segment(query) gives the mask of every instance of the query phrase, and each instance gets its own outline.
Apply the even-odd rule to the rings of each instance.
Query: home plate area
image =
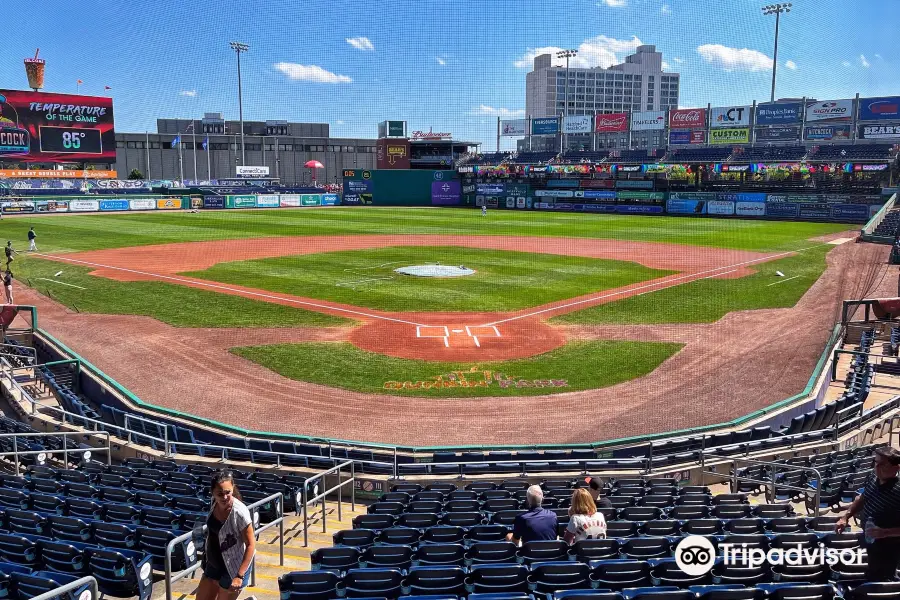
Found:
[[[462,346],[469,347],[473,345],[480,348],[482,340],[502,337],[498,327],[491,325],[472,326],[466,325],[453,326],[449,325],[417,325],[415,335],[419,338],[430,338],[441,339],[445,347],[457,347]]]

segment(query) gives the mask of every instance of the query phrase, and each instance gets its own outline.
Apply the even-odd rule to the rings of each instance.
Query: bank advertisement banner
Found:
[[[669,125],[670,129],[685,129],[702,128],[706,127],[706,109],[679,109],[679,110],[669,110]]]
[[[257,205],[257,199],[256,195],[228,195],[226,198],[226,208],[255,208]]]
[[[900,120],[900,95],[893,97],[884,97],[862,98],[859,101],[858,121],[889,120]]]
[[[804,140],[819,140],[823,141],[834,140],[849,140],[851,136],[851,125],[838,125],[834,126],[809,126],[804,128]]]
[[[747,144],[750,140],[750,129],[745,127],[743,128],[711,129],[709,144]]]
[[[129,204],[128,200],[117,200],[100,200],[99,205],[100,211],[122,211],[129,210]]]
[[[731,201],[715,200],[711,200],[707,202],[707,213],[711,215],[735,215],[735,203]]]
[[[476,193],[482,195],[502,195],[505,193],[505,189],[504,184],[498,184],[476,184]]]
[[[563,118],[563,133],[567,134],[590,133],[592,130],[592,120],[590,115],[576,115],[574,116],[567,116]]]
[[[208,195],[203,197],[203,209],[221,209],[225,208],[225,196],[217,195]]]
[[[766,215],[766,206],[765,202],[745,201],[739,201],[735,203],[735,214],[739,216],[751,216],[758,217]]]
[[[339,198],[337,194],[322,194],[321,201],[322,206],[337,206],[339,202]]]
[[[500,136],[526,136],[527,119],[515,119],[513,120],[501,120],[500,125]]]
[[[99,211],[99,201],[95,200],[71,200],[69,206],[70,211],[77,212],[90,212]]]
[[[832,206],[832,218],[835,220],[843,220],[857,222],[864,222],[868,220],[869,216],[869,207],[863,204],[859,205],[853,204],[837,204]]]
[[[321,194],[301,194],[301,206],[307,207],[308,206],[319,206],[321,202]]]
[[[768,103],[757,105],[756,125],[776,125],[798,123],[801,119],[801,103]]]
[[[632,113],[631,124],[631,131],[657,130],[663,130],[666,126],[666,115],[665,111],[644,111]]]
[[[559,120],[555,116],[550,118],[533,118],[531,122],[532,135],[556,135],[559,131]]]
[[[700,144],[705,143],[706,137],[706,132],[703,130],[683,130],[679,131],[670,131],[669,136],[669,145]]]
[[[343,203],[349,205],[372,204],[373,182],[368,178],[371,176],[369,171],[362,171],[363,179],[361,180],[344,177],[344,186]]]
[[[750,114],[752,110],[752,106],[733,106],[729,107],[715,107],[710,110],[710,127],[732,127],[749,126],[750,122]]]
[[[756,141],[795,141],[799,139],[800,131],[800,126],[776,126],[774,127],[760,128],[756,130]]]
[[[702,200],[687,200],[669,199],[666,204],[666,212],[673,214],[691,214],[698,215],[707,214],[707,202]]]
[[[297,207],[301,206],[300,195],[296,194],[283,194],[279,196],[279,203],[281,207]]]
[[[154,199],[135,199],[129,201],[129,210],[156,210],[156,203]]]
[[[895,140],[900,139],[900,125],[861,125],[859,128],[859,138],[864,139],[874,139]]]
[[[278,207],[280,204],[280,200],[278,194],[258,194],[257,197],[257,207]]]
[[[628,130],[628,113],[600,114],[595,115],[595,132],[602,133],[623,132]]]
[[[766,203],[765,208],[765,212],[766,216],[774,217],[795,218],[797,217],[799,204],[790,202],[781,202],[777,203]]]
[[[806,123],[825,120],[851,120],[853,116],[853,99],[843,99],[841,100],[830,100],[818,102],[808,103],[806,109]]]

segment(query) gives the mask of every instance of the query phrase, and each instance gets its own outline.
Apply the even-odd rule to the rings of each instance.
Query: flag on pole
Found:
[[[83,82],[80,78],[79,80],[78,78],[77,83],[79,85],[83,84]]]
[[[105,88],[103,89],[107,90],[111,90],[112,88],[109,86],[107,85],[103,87]]]
[[[205,152],[208,148],[209,140],[208,136],[203,140],[202,145],[202,147]]]
[[[171,144],[172,148],[177,148],[181,141],[180,135],[175,135],[177,136],[173,139]]]

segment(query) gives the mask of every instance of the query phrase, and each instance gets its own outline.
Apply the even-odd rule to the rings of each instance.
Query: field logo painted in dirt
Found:
[[[564,379],[547,379],[527,380],[514,376],[510,376],[498,371],[483,369],[474,366],[467,370],[461,370],[434,376],[424,381],[386,381],[383,389],[394,390],[460,388],[496,387],[503,389],[514,388],[556,388],[569,387],[568,381]]]

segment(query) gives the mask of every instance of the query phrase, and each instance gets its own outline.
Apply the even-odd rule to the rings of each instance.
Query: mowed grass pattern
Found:
[[[791,256],[753,266],[755,274],[735,279],[704,279],[657,291],[651,294],[636,296],[570,313],[552,319],[550,323],[569,324],[649,324],[672,323],[705,323],[717,321],[729,312],[771,308],[784,308],[793,306],[822,274],[826,266],[825,256],[834,246],[820,245]],[[782,272],[784,277],[777,276],[776,271]]]
[[[306,310],[158,281],[140,282],[119,282],[88,274],[92,269],[62,264],[25,255],[19,255],[11,266],[15,279],[74,310],[100,314],[124,314],[148,316],[177,327],[296,327],[301,326],[322,327],[354,324],[354,321]],[[54,274],[63,271],[59,278]]]
[[[624,341],[576,341],[550,352],[526,359],[473,363],[440,362],[403,359],[363,351],[348,343],[319,343],[285,344],[235,348],[230,350],[235,354],[257,363],[288,378],[361,392],[406,396],[443,398],[450,397],[526,396],[554,394],[605,387],[642,376],[652,371],[681,348],[680,344]],[[448,382],[446,375],[463,370],[468,381],[484,380],[484,370],[515,381],[503,388],[494,378],[492,384],[484,387],[425,387],[417,382],[433,382],[438,375]],[[565,381],[565,387],[547,387],[534,382]],[[414,385],[397,390],[396,382],[408,382]]]
[[[763,251],[789,250],[804,247],[808,238],[851,229],[851,225],[653,216],[604,215],[492,210],[484,218],[474,209],[430,208],[418,209],[408,208],[338,207],[334,208],[237,210],[116,214],[26,216],[4,219],[0,224],[0,239],[13,241],[16,248],[26,248],[28,226],[35,226],[39,248],[45,252],[75,251],[166,243],[281,236],[392,234],[443,234],[565,237],[649,241]]]
[[[411,246],[321,253],[266,259],[221,263],[207,270],[183,274],[193,277],[386,311],[507,311],[530,307],[665,276],[673,272],[652,269],[630,262],[555,255],[454,247],[415,247]],[[461,277],[431,278],[396,274],[393,269],[403,266],[437,264],[462,265],[475,270],[475,274]]]

